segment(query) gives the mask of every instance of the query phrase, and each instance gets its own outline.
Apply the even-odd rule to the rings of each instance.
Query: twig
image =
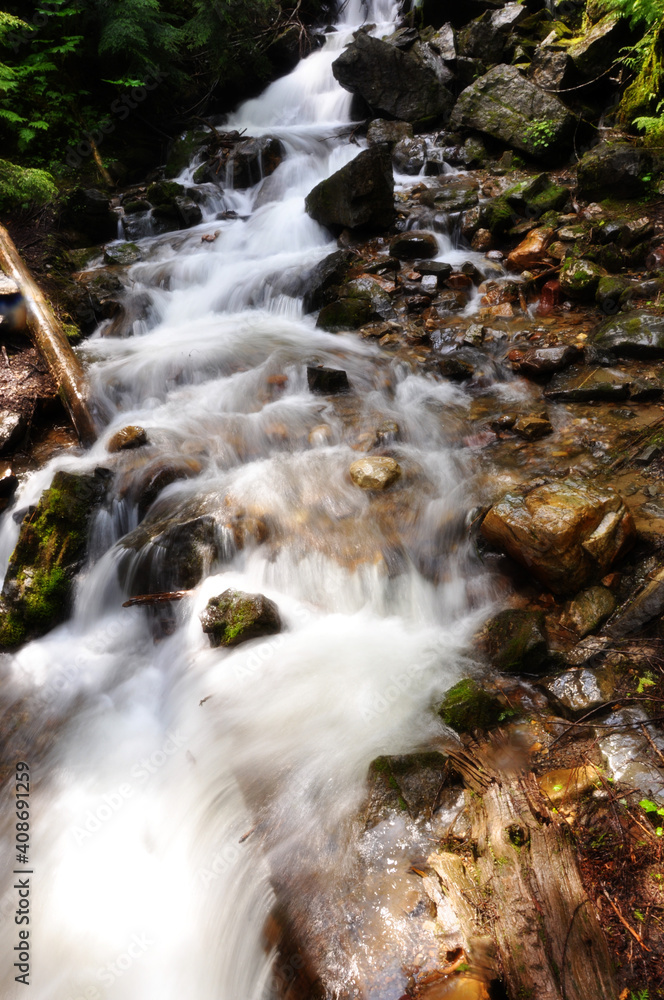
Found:
[[[8,355],[6,348],[6,347],[3,343],[2,347],[2,351],[5,362],[7,368],[11,368],[10,363]]]
[[[122,607],[140,606],[181,600],[192,592],[188,590],[182,590],[184,591],[166,592],[155,594],[139,595],[128,600],[123,603]]]
[[[607,889],[603,889],[604,895],[614,911],[623,925],[634,938],[643,950],[650,953],[652,951],[643,942],[641,938],[638,934],[624,918],[606,890]]]

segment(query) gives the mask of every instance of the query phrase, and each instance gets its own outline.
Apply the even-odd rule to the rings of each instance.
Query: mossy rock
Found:
[[[105,496],[105,478],[100,475],[80,475],[59,471],[33,511],[27,515],[21,527],[18,542],[10,560],[2,592],[2,605],[0,609],[0,648],[8,648],[44,634],[67,617],[70,609],[73,581],[87,554],[89,522]]]
[[[605,269],[586,259],[567,258],[562,266],[559,279],[562,293],[571,298],[579,300],[589,300],[594,298],[600,281],[606,274]]]
[[[183,195],[185,191],[184,187],[178,183],[173,181],[159,181],[150,185],[147,191],[147,200],[154,206],[158,206],[163,207],[173,205],[177,197]]]
[[[441,786],[447,775],[446,757],[437,751],[423,751],[415,753],[393,756],[380,756],[371,762],[368,775],[369,793],[365,816],[366,826],[373,826],[392,815],[406,812],[414,819],[422,816],[428,819],[435,807]]]
[[[337,332],[357,329],[368,321],[372,312],[371,302],[364,298],[344,298],[328,304],[321,309],[316,326],[329,332]]]
[[[522,610],[506,609],[491,618],[485,625],[480,636],[480,643],[485,647],[489,660],[495,669],[509,673],[532,672],[539,672],[546,663],[548,655],[548,645],[546,637],[544,613]]]
[[[506,233],[512,226],[515,220],[515,213],[504,195],[490,199],[481,206],[479,224],[480,228],[488,229],[494,235],[500,235]]]
[[[502,720],[505,710],[499,701],[483,689],[474,679],[467,678],[460,681],[448,690],[438,711],[439,715],[445,724],[459,733],[470,733],[476,730],[487,730],[493,728]]]
[[[565,186],[554,183],[547,174],[540,174],[531,180],[523,182],[505,191],[504,197],[510,207],[522,215],[529,218],[539,218],[548,212],[554,212],[564,208],[570,196],[570,192]]]
[[[200,618],[204,632],[208,634],[211,647],[231,647],[252,639],[278,633],[283,629],[277,605],[262,594],[252,594],[228,589],[220,595],[210,599]]]
[[[212,134],[209,130],[195,129],[183,133],[174,140],[170,148],[167,159],[165,171],[166,178],[173,178],[177,176],[188,166],[196,152],[210,141]]]
[[[44,170],[22,167],[5,160],[0,160],[0,211],[9,211],[30,205],[42,206],[54,200],[58,193],[53,177]]]

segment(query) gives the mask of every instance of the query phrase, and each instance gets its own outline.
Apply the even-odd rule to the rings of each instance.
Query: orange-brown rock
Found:
[[[553,229],[546,227],[541,227],[531,231],[519,245],[508,255],[507,262],[509,269],[521,271],[546,262],[547,254],[547,248],[551,242],[555,233]]]

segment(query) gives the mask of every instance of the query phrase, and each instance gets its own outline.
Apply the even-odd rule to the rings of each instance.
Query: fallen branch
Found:
[[[606,890],[604,888],[603,893],[620,921],[626,929],[634,938],[642,949],[647,952],[652,952],[643,942],[641,938],[638,934],[624,918]]]
[[[188,589],[183,591],[165,592],[154,594],[138,595],[124,602],[122,607],[141,606],[151,605],[181,600],[192,593]]]

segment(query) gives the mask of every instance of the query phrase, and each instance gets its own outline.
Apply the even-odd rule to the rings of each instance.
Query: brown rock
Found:
[[[509,358],[512,363],[513,369],[519,373],[533,378],[542,377],[552,374],[565,368],[580,355],[580,350],[574,346],[568,345],[559,347],[532,349],[523,352],[510,352]]]
[[[542,227],[532,230],[518,246],[508,255],[507,264],[512,270],[521,271],[545,262],[547,255],[546,251],[555,234],[553,229],[546,227]]]
[[[137,448],[148,443],[146,431],[140,426],[131,425],[123,428],[110,438],[107,447],[108,453],[115,453],[123,450],[127,450]]]
[[[349,471],[352,481],[362,489],[375,490],[382,490],[390,486],[400,478],[402,470],[396,460],[383,456],[371,456],[358,460],[352,464]]]
[[[529,441],[538,440],[552,433],[553,429],[548,417],[531,416],[520,417],[514,424],[514,432],[519,436]]]

